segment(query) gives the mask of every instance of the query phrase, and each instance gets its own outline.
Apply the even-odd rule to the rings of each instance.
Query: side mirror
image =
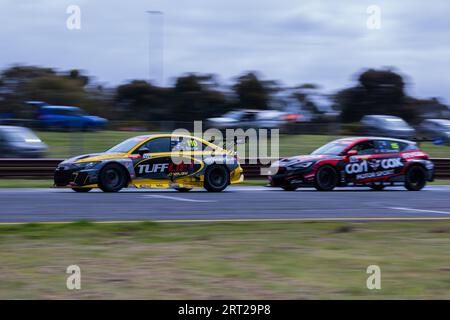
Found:
[[[358,155],[358,151],[356,150],[351,150],[347,152],[346,156],[349,157]]]
[[[148,148],[144,147],[142,149],[141,147],[138,151],[138,155],[139,153],[142,157],[144,154],[150,153],[150,150]]]

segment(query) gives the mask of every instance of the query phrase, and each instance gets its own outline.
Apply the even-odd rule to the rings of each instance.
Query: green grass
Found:
[[[101,152],[130,137],[142,134],[149,134],[152,132],[132,132],[110,131],[91,132],[77,132],[73,133],[63,132],[37,132],[38,136],[50,147],[48,157],[66,158],[70,156],[88,153]],[[320,135],[280,135],[280,156],[287,156],[303,154],[308,154],[325,143],[341,137],[342,136]],[[433,157],[450,157],[450,146],[440,145],[433,145],[431,142],[421,143],[421,147]]]
[[[138,135],[151,133],[112,131],[86,132],[50,132],[45,131],[41,132],[37,132],[37,134],[49,147],[48,157],[57,158],[65,158],[71,156],[88,153],[102,152],[124,140]]]
[[[113,299],[133,298],[162,299],[322,299],[408,299],[450,299],[450,272],[447,253],[450,249],[450,221],[435,222],[359,223],[236,223],[184,225],[147,223],[125,224],[97,224],[82,222],[60,225],[46,224],[0,225],[0,299],[54,298]],[[78,291],[66,290],[66,267],[74,264],[81,268],[82,289]],[[371,291],[366,288],[366,267],[377,264],[381,269],[382,289]]]

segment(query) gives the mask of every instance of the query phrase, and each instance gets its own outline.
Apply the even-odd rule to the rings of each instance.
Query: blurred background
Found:
[[[133,1],[111,0],[0,0],[0,159],[0,239],[0,299],[70,298],[105,299],[116,298],[227,299],[362,299],[450,299],[448,252],[450,248],[448,197],[450,178],[450,41],[449,0],[418,1],[366,0],[331,1],[303,0],[171,0]],[[279,156],[305,154],[338,137],[352,135],[378,135],[415,140],[432,157],[440,176],[425,192],[338,192],[324,196],[307,191],[301,193],[275,194],[277,211],[264,206],[273,199],[260,190],[268,182],[260,178],[258,165],[254,167],[255,180],[217,197],[200,192],[176,196],[127,192],[114,196],[99,193],[81,194],[52,189],[54,168],[62,158],[105,150],[127,138],[141,134],[193,128],[193,120],[203,120],[203,128],[265,128],[281,130]],[[176,219],[178,211],[184,221],[201,218],[202,223],[92,223],[100,220]],[[66,267],[75,264],[82,268],[82,290],[66,290]],[[367,267],[379,263],[382,269],[382,291],[367,289]],[[55,221],[85,220],[67,224],[13,223],[48,220]],[[281,222],[278,218],[298,216],[319,221]],[[244,217],[271,219],[264,222],[231,222]],[[356,216],[378,218],[380,222],[355,222]],[[324,222],[325,217],[336,217],[337,222]],[[420,221],[403,221],[417,216]],[[215,223],[202,222],[220,217]]]
[[[277,128],[282,132],[280,155],[288,155],[308,152],[319,144],[343,135],[379,135],[423,141],[423,148],[434,157],[447,157],[450,153],[450,110],[448,104],[448,73],[444,72],[450,47],[445,43],[448,20],[444,16],[450,7],[445,1],[435,1],[433,6],[427,6],[427,18],[422,17],[423,3],[412,2],[406,6],[382,0],[374,8],[368,1],[349,1],[346,6],[312,1],[259,1],[216,3],[198,0],[188,3],[180,1],[129,4],[120,1],[72,2],[25,1],[18,4],[13,1],[3,1],[0,7],[1,22],[0,39],[8,44],[0,54],[0,157],[65,157],[82,153],[102,151],[114,144],[139,132],[169,132],[178,128],[192,129],[194,120],[202,120],[204,128]]]

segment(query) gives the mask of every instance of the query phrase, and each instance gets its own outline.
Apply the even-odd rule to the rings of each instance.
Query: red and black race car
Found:
[[[308,155],[283,158],[272,165],[269,171],[269,181],[271,187],[280,187],[287,191],[293,191],[300,187],[314,187],[318,190],[329,191],[339,186],[367,186],[375,190],[383,190],[386,186],[399,185],[404,185],[407,190],[418,191],[425,187],[427,181],[433,181],[434,173],[434,166],[427,154],[419,149],[415,142],[404,140],[388,138],[366,137],[353,137],[336,140],[326,144]]]

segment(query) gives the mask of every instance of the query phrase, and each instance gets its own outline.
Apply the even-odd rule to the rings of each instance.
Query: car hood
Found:
[[[104,152],[106,153],[100,153],[88,154],[77,156],[66,160],[61,164],[68,163],[79,163],[92,162],[105,160],[116,159],[126,158],[128,154],[124,153],[110,153]]]
[[[298,156],[295,156],[291,157],[283,158],[278,161],[279,166],[289,166],[298,163],[316,161],[326,159],[334,159],[339,158],[339,156],[327,155],[302,155]]]

